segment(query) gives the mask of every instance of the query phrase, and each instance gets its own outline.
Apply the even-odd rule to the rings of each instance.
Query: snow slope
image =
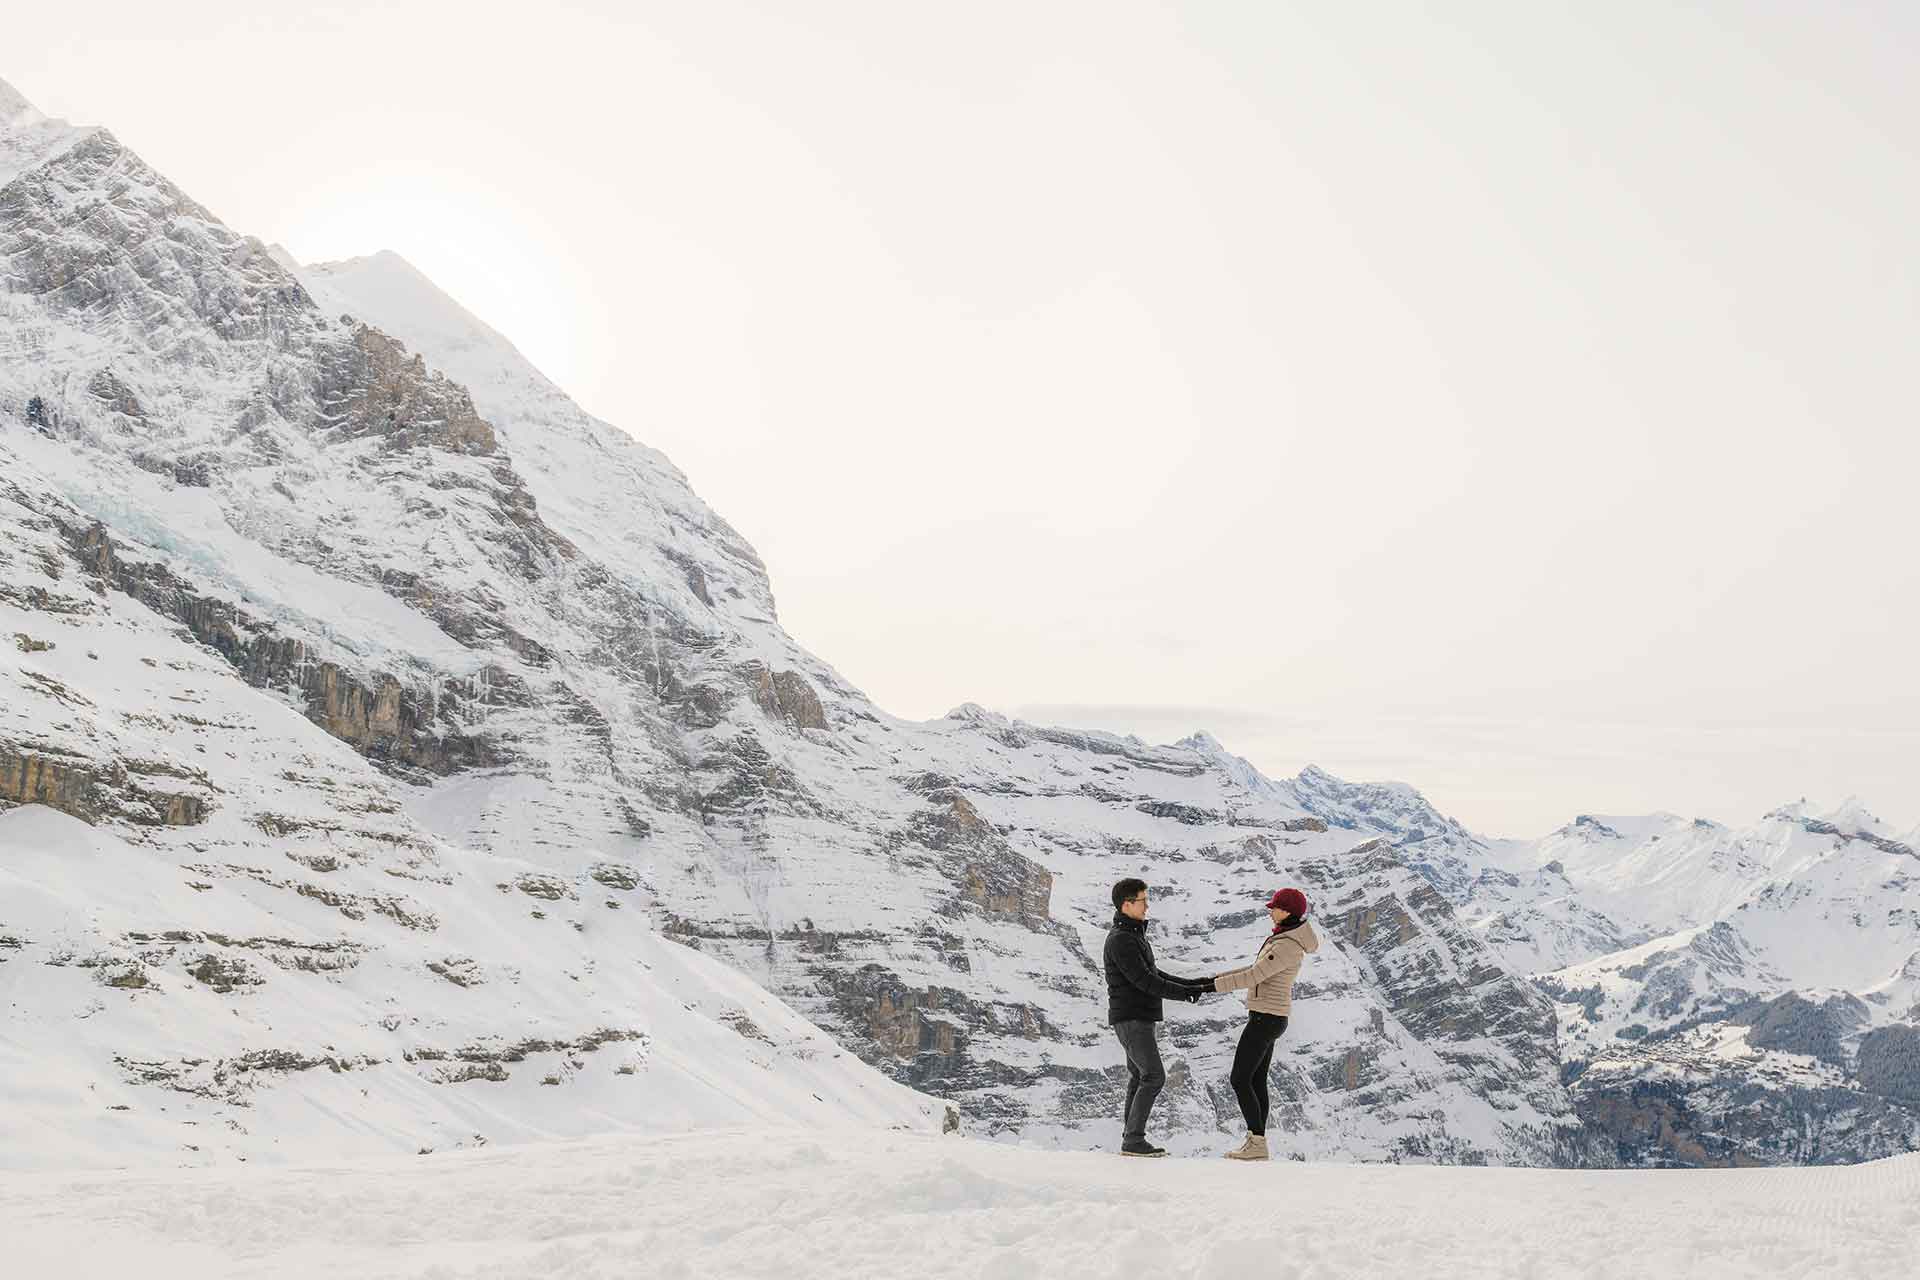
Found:
[[[552,937],[510,896],[466,873],[413,890],[442,923],[428,936],[383,919],[361,929],[322,902],[294,913],[248,882],[198,880],[194,869],[39,805],[0,813],[0,931],[13,941],[0,965],[0,1094],[0,1168],[43,1168],[336,1158],[625,1131],[665,1133],[739,1125],[858,1124],[939,1130],[946,1107],[882,1077],[738,973],[655,933],[636,912],[577,933],[563,969],[542,961]],[[125,1057],[132,1027],[147,1058]]]
[[[1844,1169],[1646,1173],[1130,1160],[1093,1152],[1037,1152],[967,1140],[844,1130],[786,1131],[593,1140],[297,1169],[72,1174],[53,1179],[0,1174],[0,1233],[20,1274],[172,1280],[352,1275],[368,1280],[538,1277],[951,1277],[1248,1277],[1380,1276],[1560,1278],[1892,1277],[1920,1268],[1920,1154]]]
[[[456,846],[409,820],[392,781],[301,712],[288,688],[256,688],[192,634],[125,593],[101,590],[79,571],[58,529],[81,522],[28,462],[0,448],[0,638],[0,773],[38,802],[0,812],[0,1168],[301,1159],[620,1131],[672,1132],[724,1123],[866,1123],[938,1129],[949,1121],[946,1106],[883,1077],[741,974],[657,932],[642,867],[601,859],[562,879],[521,860]],[[150,553],[127,543],[117,552],[133,565]]]
[[[675,607],[701,616],[717,612],[755,641],[761,655],[782,664],[800,660],[799,650],[778,628],[764,567],[751,547],[694,493],[684,475],[660,452],[584,412],[501,335],[456,303],[397,254],[386,250],[363,258],[294,268],[322,311],[372,322],[468,390],[478,411],[497,429],[539,505],[543,521],[614,572],[669,596]]]

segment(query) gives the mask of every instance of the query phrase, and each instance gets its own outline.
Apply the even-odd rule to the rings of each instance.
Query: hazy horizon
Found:
[[[1853,794],[1902,829],[1920,820],[1920,687],[1908,656],[1920,617],[1911,517],[1920,452],[1910,367],[1920,324],[1920,13],[1895,5],[1801,12],[1477,4],[1447,14],[1277,6],[995,5],[942,14],[877,4],[549,7],[535,23],[490,5],[344,3],[284,16],[221,0],[21,14],[0,74],[47,113],[107,126],[226,222],[311,262],[394,249],[509,339],[587,408],[667,453],[766,559],[787,628],[892,713],[926,719],[961,703],[1167,740],[1202,727],[1276,777],[1313,762],[1349,778],[1399,778],[1484,835],[1540,834],[1581,813],[1677,812],[1742,823],[1801,795],[1830,806]]]

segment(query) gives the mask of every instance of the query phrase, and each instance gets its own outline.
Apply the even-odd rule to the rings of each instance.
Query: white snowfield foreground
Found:
[[[1920,1154],[1850,1167],[1724,1171],[1587,1171],[1126,1159],[1100,1152],[1045,1152],[952,1137],[844,1129],[705,1133],[660,1138],[618,1137],[309,1168],[176,1170],[159,1173],[0,1174],[0,1228],[9,1276],[185,1278],[334,1276],[379,1277],[780,1277],[1349,1277],[1877,1277],[1911,1276],[1920,1265]]]

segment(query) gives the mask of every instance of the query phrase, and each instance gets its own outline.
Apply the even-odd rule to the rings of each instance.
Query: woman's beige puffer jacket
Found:
[[[1289,1017],[1293,987],[1305,956],[1319,950],[1319,941],[1310,923],[1304,921],[1296,928],[1270,935],[1263,943],[1253,963],[1246,967],[1219,975],[1215,979],[1215,990],[1221,992],[1244,989],[1248,991],[1247,1003],[1250,1011]]]

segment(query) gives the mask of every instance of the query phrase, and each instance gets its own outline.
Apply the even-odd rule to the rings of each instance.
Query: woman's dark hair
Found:
[[[1116,910],[1125,902],[1148,888],[1146,881],[1136,878],[1127,878],[1119,881],[1113,886],[1112,893],[1113,904]]]

